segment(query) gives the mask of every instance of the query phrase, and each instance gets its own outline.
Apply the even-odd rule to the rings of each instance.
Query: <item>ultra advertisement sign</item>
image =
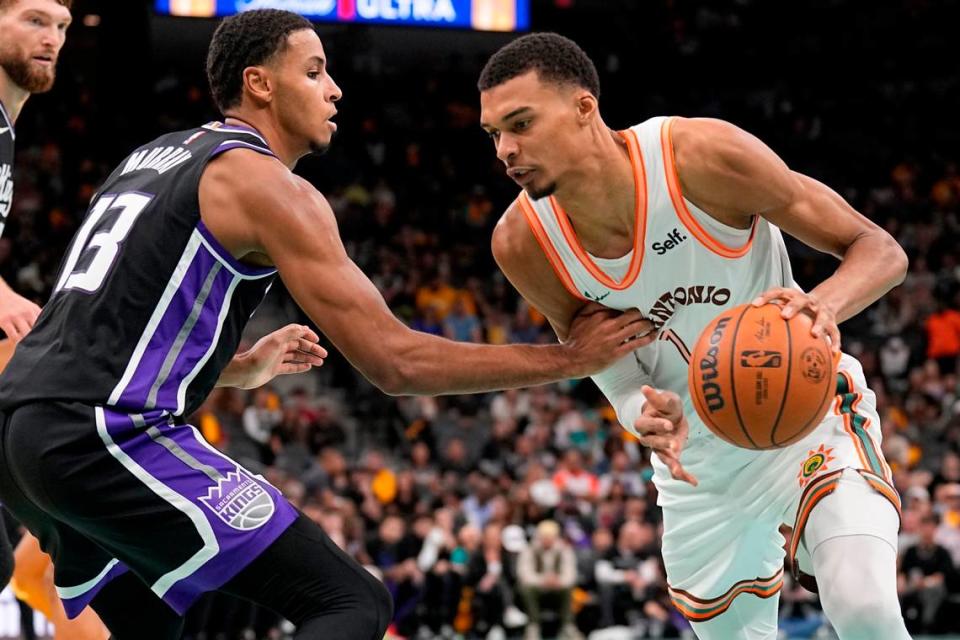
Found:
[[[316,21],[460,28],[484,31],[523,31],[529,28],[530,0],[156,0],[156,11],[161,14],[194,17],[220,17],[254,9],[273,8],[293,11]]]

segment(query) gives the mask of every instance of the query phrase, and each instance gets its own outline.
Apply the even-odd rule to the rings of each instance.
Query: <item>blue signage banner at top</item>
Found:
[[[177,16],[200,17],[222,17],[250,10],[268,8],[283,9],[298,13],[316,21],[461,28],[485,31],[521,31],[529,29],[530,15],[530,0],[156,0],[155,6],[158,13]]]

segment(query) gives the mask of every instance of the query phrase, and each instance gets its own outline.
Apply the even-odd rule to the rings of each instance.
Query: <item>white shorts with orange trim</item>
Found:
[[[899,498],[891,483],[890,470],[880,450],[880,424],[873,393],[867,388],[859,362],[846,355],[841,360],[836,399],[819,427],[801,442],[779,450],[755,452],[731,446],[712,436],[692,438],[680,460],[699,480],[697,488],[674,480],[659,460],[655,459],[656,478],[664,519],[663,554],[673,603],[691,622],[706,622],[724,614],[739,597],[766,599],[775,611],[782,580],[786,542],[779,529],[784,524],[796,530],[789,552],[795,558],[809,515],[821,500],[837,490],[844,469],[855,469],[872,489],[899,509]],[[837,518],[835,525],[818,523],[816,536],[820,541],[836,535],[868,534],[888,537],[888,520],[851,511],[851,518]]]

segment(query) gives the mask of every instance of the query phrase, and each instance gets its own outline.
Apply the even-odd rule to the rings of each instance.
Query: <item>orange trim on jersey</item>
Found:
[[[839,469],[833,472],[824,475],[812,482],[803,493],[800,499],[789,551],[789,558],[791,562],[792,574],[796,580],[799,575],[799,568],[797,560],[797,553],[807,521],[812,510],[823,498],[835,491],[838,486],[843,469]]]
[[[597,281],[612,290],[623,291],[634,283],[640,272],[643,261],[648,202],[647,183],[645,165],[636,134],[632,129],[625,132],[618,132],[626,143],[634,175],[635,211],[633,255],[627,271],[622,280],[618,282],[611,278],[596,265],[590,256],[584,249],[571,224],[568,216],[554,197],[549,196],[549,202],[558,223],[567,242],[579,261]]]
[[[587,300],[579,291],[547,234],[533,207],[525,193],[521,193],[517,200],[528,224],[549,263],[560,281],[568,291],[580,300]]]
[[[887,480],[868,470],[857,470],[872,488],[888,500],[895,507],[902,525],[902,504],[899,495]]]
[[[856,390],[852,376],[847,371],[838,371],[839,375],[845,379],[849,393],[855,395],[848,412],[843,412],[842,408],[844,400],[844,395],[837,395],[837,404],[835,410],[837,414],[842,416],[845,431],[854,441],[858,454],[865,469],[876,473],[875,465],[871,464],[865,447],[868,443],[880,464],[880,469],[883,473],[878,475],[888,482],[892,482],[892,472],[884,457],[881,449],[871,435],[868,429],[872,423],[869,417],[857,413],[857,407],[863,398],[863,394]],[[862,435],[857,434],[854,422],[855,417],[863,418]]]
[[[720,596],[710,599],[704,599],[694,596],[688,592],[668,586],[668,591],[672,602],[676,609],[689,620],[696,622],[703,622],[714,618],[725,612],[733,603],[735,598],[744,593],[749,593],[765,599],[773,596],[781,590],[783,582],[781,569],[771,577],[740,581],[735,584],[726,592]]]
[[[742,247],[729,247],[711,235],[690,212],[682,195],[679,177],[676,166],[672,140],[672,126],[675,118],[670,118],[661,126],[661,144],[666,178],[671,200],[678,217],[684,225],[698,241],[711,251],[725,258],[739,258],[747,254],[751,248],[756,233],[759,217],[754,214],[749,238]]]

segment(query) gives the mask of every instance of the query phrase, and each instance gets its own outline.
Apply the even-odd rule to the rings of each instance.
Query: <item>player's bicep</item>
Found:
[[[825,253],[841,258],[847,248],[861,235],[880,230],[874,223],[858,212],[837,193],[822,183],[810,177],[793,172],[800,187],[786,206],[765,212],[763,216],[785,232],[808,245]]]
[[[841,196],[819,181],[791,170],[777,154],[759,139],[732,124],[716,120],[698,119],[682,121],[682,159],[684,187],[692,199],[702,201],[708,211],[716,211],[745,219],[752,215],[760,215],[787,233],[814,248],[838,257],[861,235],[878,229],[875,225],[851,207]]]

